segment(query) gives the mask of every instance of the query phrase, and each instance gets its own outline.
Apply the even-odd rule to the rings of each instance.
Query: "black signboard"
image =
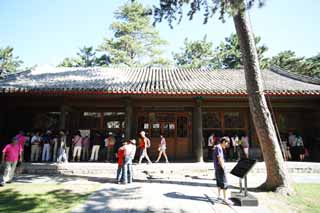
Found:
[[[240,178],[241,178],[245,177],[248,172],[252,169],[256,162],[256,160],[248,159],[242,159],[240,160],[239,160],[235,167],[232,169],[230,173]]]

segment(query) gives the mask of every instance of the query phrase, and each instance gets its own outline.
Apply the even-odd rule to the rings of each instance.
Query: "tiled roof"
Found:
[[[244,74],[244,70],[234,70],[230,69],[224,70],[196,69],[181,69],[149,68],[54,68],[45,67],[10,75],[0,81],[0,93],[21,93],[44,94],[110,94],[122,94],[169,95],[246,95],[246,87]],[[320,85],[316,81],[311,83],[289,75],[275,69],[273,70],[262,70],[266,94],[271,95],[287,96],[294,95],[313,95],[320,96]]]

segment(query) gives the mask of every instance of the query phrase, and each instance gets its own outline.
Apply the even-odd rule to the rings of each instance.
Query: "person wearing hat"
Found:
[[[132,183],[133,179],[133,175],[132,162],[135,156],[136,150],[136,141],[135,139],[131,139],[126,143],[125,148],[124,156],[123,173],[123,179],[125,183]]]
[[[139,163],[140,165],[144,157],[145,158],[148,160],[148,163],[152,163],[148,155],[147,150],[151,145],[150,139],[146,137],[145,132],[143,131],[141,131],[140,134],[141,137],[139,141],[139,145],[141,152],[139,160]]]
[[[0,186],[4,186],[6,184],[4,183],[9,183],[11,182],[13,177],[14,177],[16,166],[20,155],[20,161],[22,160],[21,155],[22,150],[21,145],[17,142],[19,142],[19,138],[15,137],[13,137],[11,143],[6,145],[2,152],[3,153],[1,162],[4,166],[5,167],[4,172],[2,179],[0,183]]]

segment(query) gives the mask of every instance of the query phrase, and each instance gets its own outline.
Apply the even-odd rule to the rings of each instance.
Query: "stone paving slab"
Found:
[[[90,212],[95,213],[116,212],[114,213],[133,212],[139,213],[146,212],[176,212],[195,213],[218,212],[240,212],[253,213],[258,211],[261,212],[268,212],[267,208],[263,206],[253,207],[228,206],[221,201],[217,199],[216,189],[215,187],[193,186],[174,184],[144,183],[134,183],[130,185],[121,185],[106,183],[103,190],[100,190],[93,194],[86,203],[79,206],[72,211],[74,213]]]
[[[261,202],[258,207],[250,207],[228,206],[217,199],[217,188],[213,179],[213,175],[204,177],[198,176],[173,176],[169,179],[165,176],[155,176],[151,178],[147,175],[135,176],[133,184],[127,185],[121,185],[115,184],[115,174],[93,175],[95,174],[81,175],[40,175],[20,174],[15,180],[16,183],[26,184],[29,183],[46,183],[69,184],[88,184],[96,182],[103,183],[103,187],[91,195],[85,203],[75,208],[72,212],[78,213],[83,212],[135,212],[139,213],[146,212],[199,212],[203,213],[210,212],[243,212],[245,213],[270,212],[266,206]],[[297,182],[305,182],[320,183],[320,175],[316,174],[297,174],[292,177]],[[265,178],[265,174],[253,173],[248,175],[248,187],[255,187],[261,184]],[[227,173],[227,177],[230,184],[230,191],[238,191],[239,179]]]

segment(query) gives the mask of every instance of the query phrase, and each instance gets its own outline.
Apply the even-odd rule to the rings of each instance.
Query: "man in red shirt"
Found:
[[[117,175],[116,180],[117,178],[117,183],[119,184],[121,183],[126,184],[126,183],[123,178],[123,164],[125,151],[125,147],[126,143],[123,143],[123,147],[122,145],[118,150],[117,155],[118,153],[118,164]]]
[[[20,161],[21,159],[21,154],[22,150],[21,148],[21,144],[18,143],[20,138],[14,137],[11,143],[6,145],[2,152],[3,152],[2,159],[2,164],[6,165],[5,166],[4,174],[1,181],[0,186],[4,186],[6,184],[4,183],[9,183],[11,182],[14,175],[17,163],[19,159],[19,154],[20,156]]]

